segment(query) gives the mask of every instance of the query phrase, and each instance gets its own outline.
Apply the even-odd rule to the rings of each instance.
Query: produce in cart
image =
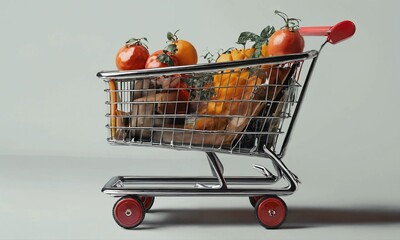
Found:
[[[128,70],[143,69],[147,60],[149,56],[149,52],[146,46],[143,41],[147,41],[147,38],[132,38],[125,42],[125,43],[119,50],[116,56],[116,65],[119,70]]]
[[[180,30],[178,30],[174,33],[168,32],[167,35],[167,39],[169,40],[169,44],[167,47],[174,55],[178,60],[181,66],[182,65],[192,65],[197,64],[198,60],[198,56],[196,48],[194,47],[192,43],[186,40],[182,39],[178,39],[177,32]]]
[[[273,33],[269,40],[268,47],[268,56],[274,56],[290,54],[303,52],[304,48],[304,39],[298,30],[299,30],[299,19],[294,18],[290,18],[284,13],[279,11],[275,11],[275,14],[279,15],[285,21],[285,25],[279,30]]]

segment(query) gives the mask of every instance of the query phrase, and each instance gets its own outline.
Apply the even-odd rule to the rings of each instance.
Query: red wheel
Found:
[[[256,205],[258,201],[258,200],[262,198],[262,196],[250,196],[249,198],[250,202],[253,207],[256,207]]]
[[[124,197],[122,198],[116,202],[113,208],[113,215],[114,219],[117,223],[120,226],[127,229],[133,228],[137,226],[143,221],[145,214],[145,210],[142,202],[136,197]]]
[[[270,197],[265,197],[258,201],[258,202],[255,209],[257,218],[260,224],[267,228],[278,228],[284,221],[286,217],[287,213],[287,207],[284,201],[278,197],[274,196],[268,196]]]
[[[141,196],[138,198],[142,201],[145,211],[148,212],[150,210],[153,205],[155,198],[154,196]]]

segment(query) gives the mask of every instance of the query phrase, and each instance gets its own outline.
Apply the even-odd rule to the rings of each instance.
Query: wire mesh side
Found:
[[[291,115],[296,107],[304,79],[302,72],[308,72],[304,67],[304,59],[280,64],[269,64],[238,68],[228,68],[224,70],[213,70],[181,74],[174,74],[124,79],[109,79],[106,83],[108,114],[109,141],[116,144],[165,147],[177,149],[186,149],[204,151],[214,151],[244,154],[264,154],[263,148],[266,147],[276,153],[280,152],[287,129],[287,123],[291,121]]]

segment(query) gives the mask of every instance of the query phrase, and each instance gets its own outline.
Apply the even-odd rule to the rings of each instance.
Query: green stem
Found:
[[[167,35],[167,39],[172,42],[174,42],[178,41],[178,36],[176,35],[179,30],[180,29],[176,30],[174,33],[168,32]]]
[[[301,20],[296,18],[289,18],[288,15],[280,11],[276,10],[275,9],[275,14],[276,14],[281,17],[282,17],[285,22],[285,26],[281,28],[287,28],[291,31],[293,31],[299,28],[299,24]]]
[[[149,47],[144,43],[142,42],[144,41],[148,42],[147,38],[145,37],[141,37],[143,38],[132,38],[125,42],[125,45],[128,47],[134,45],[142,45],[147,48]]]

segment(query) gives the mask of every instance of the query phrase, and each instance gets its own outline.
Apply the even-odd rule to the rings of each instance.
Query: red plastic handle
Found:
[[[340,22],[333,26],[326,26],[304,27],[300,27],[299,32],[304,36],[327,36],[327,41],[333,44],[335,44],[342,41],[347,39],[354,35],[356,28],[355,24],[351,21],[348,20]]]

